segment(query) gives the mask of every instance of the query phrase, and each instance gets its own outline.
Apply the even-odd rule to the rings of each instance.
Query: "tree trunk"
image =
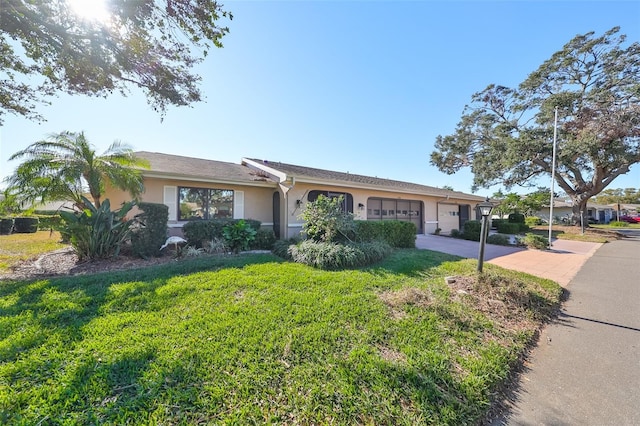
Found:
[[[577,198],[572,197],[572,212],[571,223],[577,226],[585,225],[583,227],[588,227],[587,203],[588,199],[581,198],[575,197]]]

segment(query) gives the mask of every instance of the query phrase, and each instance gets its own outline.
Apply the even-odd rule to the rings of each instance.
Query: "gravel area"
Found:
[[[147,259],[136,258],[124,256],[108,259],[79,262],[77,255],[73,252],[72,248],[69,247],[46,253],[36,258],[23,261],[14,266],[8,271],[0,272],[0,280],[14,280],[38,278],[43,277],[66,276],[87,274],[91,274],[100,272],[140,268],[170,262],[176,260],[173,253],[169,253],[162,257]]]

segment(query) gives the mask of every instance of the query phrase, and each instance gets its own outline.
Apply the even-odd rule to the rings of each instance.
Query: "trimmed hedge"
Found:
[[[510,237],[506,235],[498,234],[493,234],[488,236],[486,242],[489,244],[499,245],[506,246],[510,245]]]
[[[533,226],[541,225],[542,224],[542,220],[539,217],[535,216],[529,216],[525,218],[525,224],[530,227]]]
[[[263,229],[258,229],[254,239],[250,245],[251,250],[272,250],[276,241],[275,232],[271,229]]]
[[[38,217],[15,217],[14,222],[13,233],[36,233],[38,229],[39,221]]]
[[[508,215],[508,222],[513,223],[525,223],[525,217],[523,214],[519,213],[512,213]]]
[[[14,219],[12,218],[0,218],[0,235],[8,235],[12,233],[14,225]]]
[[[410,222],[394,220],[371,221],[355,220],[355,240],[361,242],[365,242],[383,241],[393,248],[415,248],[416,233],[417,231],[415,224]]]
[[[135,217],[135,225],[131,237],[132,249],[135,254],[143,258],[153,256],[158,257],[162,255],[160,248],[166,241],[168,230],[167,224],[169,215],[168,208],[165,204],[141,202],[137,206],[143,211]]]
[[[216,239],[224,239],[223,230],[227,225],[234,225],[242,219],[231,219],[225,218],[223,219],[199,220],[190,221],[185,224],[182,229],[185,238],[189,244],[199,248],[203,247],[204,243]],[[256,231],[260,230],[261,222],[253,219],[244,219],[245,223],[247,224]]]
[[[497,229],[498,232],[504,234],[516,234],[521,231],[520,230],[520,224],[518,223],[501,222],[498,226]]]

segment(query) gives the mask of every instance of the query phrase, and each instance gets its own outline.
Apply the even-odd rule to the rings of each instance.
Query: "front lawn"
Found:
[[[397,250],[387,261],[369,269],[328,272],[284,262],[269,254],[197,258],[139,270],[24,282],[0,282],[0,424],[407,424],[472,424],[483,418],[490,406],[492,395],[500,388],[543,321],[555,313],[562,289],[551,281],[486,265],[483,282],[475,282],[476,262],[426,250]],[[445,276],[456,276],[451,284],[445,284]]]
[[[45,252],[52,251],[61,248],[67,247],[67,245],[60,243],[61,238],[59,232],[41,231],[29,234],[16,233],[9,235],[0,235],[0,272],[8,270],[13,265],[22,260],[25,260]]]

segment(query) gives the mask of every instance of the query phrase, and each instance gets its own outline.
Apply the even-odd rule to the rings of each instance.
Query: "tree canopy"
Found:
[[[640,204],[640,189],[632,188],[617,188],[615,189],[606,189],[604,190],[594,198],[594,201],[599,204],[612,204],[619,203]]]
[[[222,47],[221,38],[230,31],[217,23],[222,18],[232,19],[232,15],[214,0],[104,0],[108,19],[102,21],[85,19],[73,12],[67,0],[0,0],[0,126],[6,113],[10,113],[36,119],[44,118],[37,112],[37,106],[56,93],[80,94],[105,97],[114,92],[128,94],[131,85],[142,89],[152,107],[163,115],[169,105],[182,106],[200,101],[202,96],[198,86],[201,78],[192,71],[194,65],[203,60],[212,46]]]
[[[640,44],[635,42],[625,46],[626,36],[619,34],[619,27],[615,27],[598,37],[592,32],[574,37],[559,51],[555,53],[515,89],[493,84],[472,96],[472,103],[465,107],[460,121],[453,134],[436,138],[435,149],[431,154],[431,163],[444,172],[452,174],[464,167],[470,167],[474,175],[474,187],[488,187],[499,184],[509,188],[515,185],[535,185],[536,178],[552,174],[554,115],[557,106],[558,110],[556,183],[573,201],[574,215],[586,214],[585,206],[589,198],[599,193],[619,176],[628,172],[633,164],[640,162]]]
[[[65,132],[51,135],[48,139],[36,142],[10,156],[10,160],[25,159],[6,180],[9,185],[8,192],[19,194],[20,202],[72,201],[76,206],[84,208],[83,195],[89,193],[96,207],[100,207],[102,195],[107,184],[128,192],[135,198],[143,192],[142,168],[149,167],[146,162],[136,158],[131,148],[127,145],[117,141],[110,145],[102,155],[98,155],[83,133]]]

